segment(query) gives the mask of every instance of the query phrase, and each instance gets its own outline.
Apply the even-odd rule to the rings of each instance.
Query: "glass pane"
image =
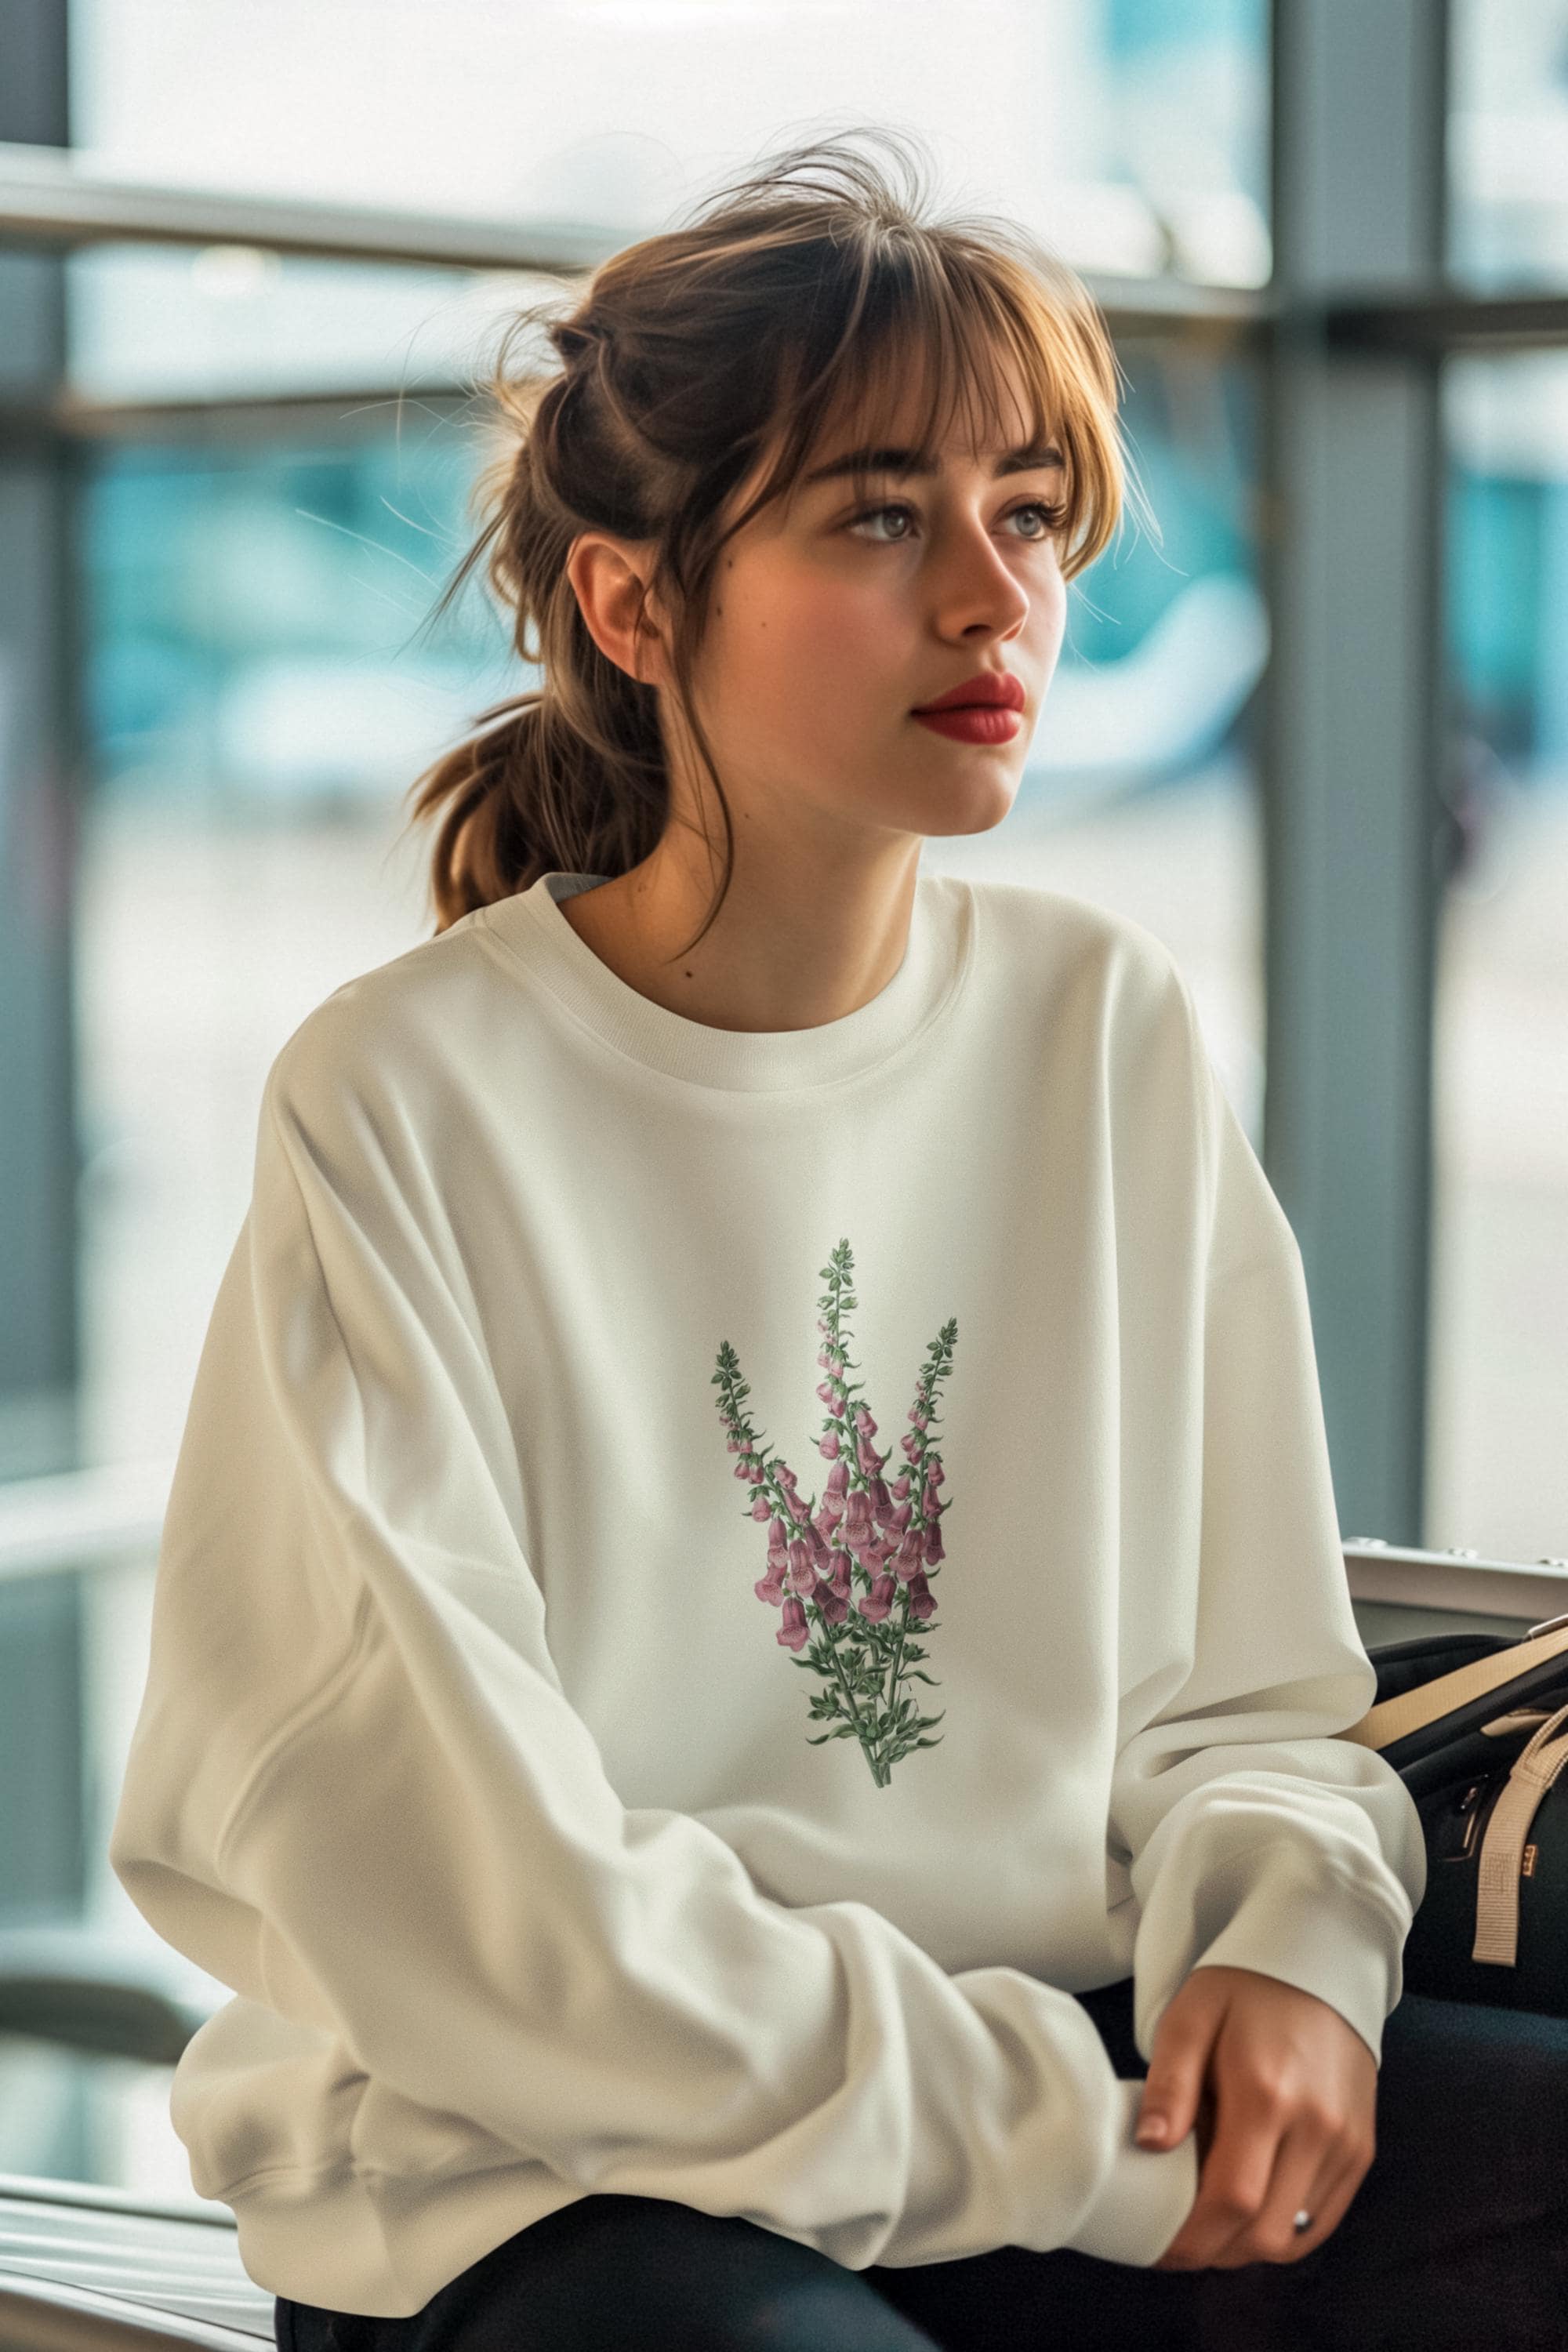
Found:
[[[96,403],[214,402],[314,393],[372,396],[456,386],[483,352],[489,330],[505,310],[543,299],[562,282],[521,273],[469,272],[394,264],[353,265],[229,244],[197,247],[110,241],[76,250],[65,257],[68,377],[73,396]]]
[[[1449,120],[1448,123],[1449,271],[1479,290],[1531,287],[1568,288],[1568,0],[1512,0],[1502,8],[1492,0],[1451,0]]]
[[[1450,361],[1444,386],[1448,457],[1448,649],[1453,682],[1464,862],[1443,906],[1436,974],[1434,1244],[1426,1525],[1428,1543],[1530,1561],[1568,1553],[1568,354]]]
[[[232,0],[219,9],[180,0],[79,0],[72,9],[73,140],[116,169],[187,183],[456,212],[605,225],[616,242],[647,230],[701,189],[746,167],[762,146],[864,120],[918,129],[968,201],[1002,205],[1049,235],[1079,265],[1149,276],[1167,269],[1226,286],[1268,282],[1267,9],[1263,0],[978,0],[956,14],[947,0],[522,0],[508,9],[472,0],[434,8],[418,0]]]
[[[300,1019],[343,980],[403,950],[426,929],[419,851],[398,850],[402,791],[488,702],[514,688],[500,627],[479,595],[462,600],[441,629],[419,634],[468,531],[470,444],[447,428],[334,446],[302,442],[213,451],[140,446],[108,455],[91,480],[84,519],[89,610],[87,681],[98,778],[84,839],[79,943],[84,1141],[86,1412],[89,1459],[112,1461],[165,1453],[178,1434],[200,1331],[248,1192],[257,1104],[266,1066]]]

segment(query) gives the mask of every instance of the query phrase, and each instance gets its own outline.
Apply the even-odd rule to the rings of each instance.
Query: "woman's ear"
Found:
[[[667,682],[666,646],[658,627],[658,609],[650,585],[655,544],[623,540],[601,531],[580,532],[568,553],[566,570],[587,629],[604,656],[640,683],[661,686]]]

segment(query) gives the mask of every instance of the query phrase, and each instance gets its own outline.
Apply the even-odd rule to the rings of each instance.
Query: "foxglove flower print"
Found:
[[[945,1557],[939,1522],[949,1504],[938,1500],[946,1472],[931,1436],[938,1385],[951,1367],[957,1326],[951,1318],[930,1345],[900,1445],[909,1464],[889,1485],[885,1473],[891,1452],[876,1449],[877,1422],[847,1373],[857,1366],[848,1352],[847,1315],[859,1305],[852,1290],[853,1257],[846,1238],[820,1271],[827,1291],[819,1300],[824,1422],[816,1450],[832,1464],[820,1503],[808,1505],[797,1495],[797,1476],[782,1456],[763,1452],[744,1407],[749,1391],[733,1346],[721,1342],[712,1380],[730,1452],[739,1456],[733,1475],[753,1489],[746,1517],[767,1525],[766,1573],[753,1584],[758,1599],[781,1613],[774,1641],[826,1685],[810,1699],[810,1719],[830,1726],[808,1743],[858,1738],[877,1786],[889,1786],[893,1765],[913,1749],[941,1744],[929,1734],[942,1717],[920,1715],[905,1681],[935,1682],[922,1668],[928,1653],[913,1631],[932,1631],[936,1600],[930,1584]]]

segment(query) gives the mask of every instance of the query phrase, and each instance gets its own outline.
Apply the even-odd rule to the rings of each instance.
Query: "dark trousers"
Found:
[[[855,2271],[757,2224],[642,2196],[591,2193],[506,2240],[404,2318],[367,2319],[278,2297],[274,2315],[279,2352],[737,2352],[742,2346],[787,2352],[1568,2352],[1568,2020],[1406,1994],[1385,2021],[1376,2116],[1377,2153],[1340,2226],[1313,2252],[1290,2263],[1253,2263],[1237,2269],[1159,2272],[1059,2250],[1043,2253],[1010,2246],[948,2263]],[[1147,2074],[1131,2038],[1131,1979],[1081,1995],[1120,2076]]]

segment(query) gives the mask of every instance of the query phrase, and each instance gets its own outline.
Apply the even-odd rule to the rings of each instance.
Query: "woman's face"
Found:
[[[976,452],[951,435],[932,476],[879,471],[861,503],[849,478],[820,472],[851,446],[836,437],[813,455],[791,499],[773,502],[722,550],[696,674],[695,701],[736,819],[756,846],[772,836],[798,843],[803,817],[816,825],[818,847],[847,835],[952,835],[982,832],[999,824],[1012,805],[1065,629],[1066,589],[1047,509],[1061,500],[1066,480],[1055,444],[1008,471],[999,468],[1030,436],[1016,379],[1003,379],[1004,441]],[[963,740],[922,724],[911,713],[979,674],[1007,671],[1021,684],[1024,700],[1010,738]],[[899,449],[913,438],[919,410],[906,395],[875,437],[878,448]],[[677,774],[695,772],[683,742],[673,747]],[[739,505],[761,475],[737,492]]]

